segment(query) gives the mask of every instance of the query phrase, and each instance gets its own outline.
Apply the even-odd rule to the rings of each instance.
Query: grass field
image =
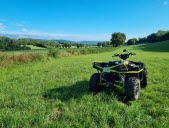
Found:
[[[32,45],[26,45],[26,46],[31,48],[31,50],[42,50],[47,48],[38,47],[33,45]]]
[[[4,53],[12,55],[17,55],[25,53],[24,54],[34,53],[43,54],[47,54],[48,53],[48,49],[40,49],[42,50],[38,49],[40,50],[35,49],[33,50],[27,50],[13,51],[6,51],[2,53]]]
[[[48,49],[35,46],[31,45],[28,45],[26,46],[31,48],[31,50],[26,50],[12,51],[3,51],[3,53],[17,55],[25,53],[23,54],[27,53],[25,54],[29,53],[27,54],[32,53],[45,54],[49,53],[48,52]]]
[[[109,52],[105,53],[65,57],[57,59],[52,59],[49,61],[43,61],[17,65],[11,67],[5,68],[0,67],[0,127],[12,127],[16,128],[21,127],[38,127],[42,128],[51,127],[57,128],[74,127],[92,127],[107,128],[111,127],[120,128],[143,128],[150,127],[169,128],[169,122],[169,68],[168,64],[169,60],[169,41],[154,44],[131,46],[126,46],[119,49],[114,52]],[[117,59],[119,59],[110,57],[116,52],[121,52],[124,48],[137,54],[136,56],[132,56],[129,60],[141,61],[146,64],[149,76],[148,81],[149,83],[147,88],[142,90],[138,101],[123,102],[121,95],[121,88],[116,88],[114,92],[110,93],[103,92],[96,95],[91,94],[88,85],[90,77],[95,71],[92,67],[92,62],[97,61],[107,61]]]
[[[103,48],[99,47],[89,47],[77,48],[73,47],[75,48],[56,48],[56,50],[63,54],[66,53],[73,55],[72,53],[77,53],[78,55],[81,54],[91,54],[96,53],[109,52],[119,48],[118,46],[117,48],[107,47]],[[28,46],[32,49],[31,50],[27,50],[13,51],[4,51],[1,53],[5,53],[11,55],[15,55],[24,54],[22,53],[27,54],[34,53],[43,54],[47,54],[49,51],[49,49],[45,48],[47,49],[39,47],[38,47],[31,45],[26,45]]]

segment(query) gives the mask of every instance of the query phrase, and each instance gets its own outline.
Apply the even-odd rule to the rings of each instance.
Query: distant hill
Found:
[[[97,44],[99,42],[103,42],[101,41],[79,41],[65,40],[56,40],[58,39],[54,40],[47,40],[39,39],[37,40],[46,41],[56,42],[63,43],[76,43],[89,44]]]
[[[98,43],[99,42],[103,42],[101,41],[79,41],[65,40],[46,40],[42,39],[38,39],[36,40],[45,41],[50,41],[48,42],[52,41],[50,42],[63,43],[76,43],[89,44],[94,44],[94,45]]]
[[[61,39],[52,39],[52,37],[45,35],[41,36],[43,35],[36,35],[22,34],[13,34],[15,33],[10,34],[4,33],[0,33],[0,37],[1,36],[12,38],[18,38],[16,39],[23,38],[34,39],[42,41],[49,41],[63,43],[75,43],[90,44],[97,44],[98,42],[102,42],[100,41],[89,41],[91,40],[87,41],[89,40],[85,41],[76,41]]]
[[[57,42],[62,43],[76,43],[76,41],[66,40],[53,40],[41,39],[35,39],[37,40],[47,42],[54,42],[59,43]]]
[[[82,41],[79,43],[88,44],[97,44],[99,42],[103,42],[101,41]]]
[[[50,40],[50,41],[63,43],[75,43],[77,41],[65,40]]]

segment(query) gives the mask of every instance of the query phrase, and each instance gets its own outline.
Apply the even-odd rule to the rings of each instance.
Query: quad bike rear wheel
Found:
[[[100,73],[95,73],[91,76],[89,86],[90,87],[90,91],[95,92],[93,93],[97,93],[101,91],[102,89],[103,88],[99,85],[98,85],[100,81]]]
[[[143,72],[143,80],[141,82],[141,88],[146,88],[147,86],[147,82],[148,74],[146,69],[144,69]]]
[[[135,77],[131,77],[127,79],[125,83],[125,96],[127,100],[137,100],[139,98],[140,92],[140,80],[137,78]]]

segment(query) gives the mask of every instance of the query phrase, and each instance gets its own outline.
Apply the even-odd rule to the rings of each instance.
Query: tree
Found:
[[[103,42],[102,45],[102,47],[107,47],[108,44],[105,42]]]
[[[158,41],[158,37],[156,33],[154,33],[148,36],[147,37],[147,41],[151,43],[157,42]]]
[[[20,43],[17,39],[14,39],[6,37],[0,37],[0,49],[9,51],[14,50],[21,50],[22,48],[21,44]]]
[[[62,46],[64,48],[70,48],[71,47],[71,43],[63,43]]]
[[[102,45],[101,41],[100,43],[99,41],[97,44],[98,47],[101,47]]]
[[[132,45],[136,44],[137,40],[136,38],[131,38],[133,39],[129,39],[127,42],[127,45]]]
[[[81,49],[83,46],[84,48],[84,44],[80,44]]]
[[[138,42],[137,40],[136,44],[146,43],[147,42],[147,38],[145,37],[141,38],[138,38]]]
[[[114,47],[118,47],[116,46],[123,45],[124,44],[126,39],[126,35],[124,33],[116,32],[112,34],[111,43],[113,46]]]
[[[79,43],[75,46],[77,46],[77,48],[81,48],[84,47],[84,44]]]
[[[76,45],[78,49],[79,47],[80,49],[80,44],[79,43]]]
[[[163,40],[169,40],[169,32],[164,35],[162,37]]]

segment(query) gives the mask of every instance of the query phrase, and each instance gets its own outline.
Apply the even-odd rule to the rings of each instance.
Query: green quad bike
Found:
[[[92,92],[97,93],[101,91],[106,88],[111,88],[115,86],[113,85],[120,85],[125,88],[124,89],[125,99],[130,100],[136,100],[139,98],[140,92],[140,88],[145,88],[147,85],[147,71],[145,67],[145,64],[141,62],[135,62],[127,60],[126,59],[130,57],[132,55],[137,55],[134,53],[126,51],[128,50],[124,50],[122,51],[126,53],[124,54],[114,54],[113,58],[114,57],[120,57],[121,59],[120,61],[100,62],[94,62],[93,64],[93,68],[97,69],[98,73],[95,73],[91,76],[89,85]]]

